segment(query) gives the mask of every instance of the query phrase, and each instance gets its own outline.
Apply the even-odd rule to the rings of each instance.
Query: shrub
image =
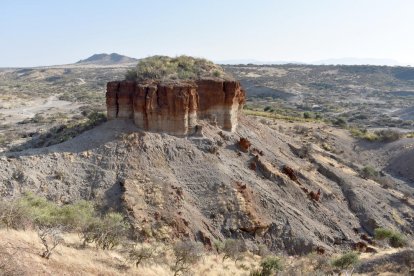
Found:
[[[125,79],[127,80],[131,80],[131,81],[136,79],[137,78],[137,74],[136,70],[132,69],[129,69],[125,74]]]
[[[313,117],[311,116],[310,112],[305,112],[304,111],[303,116],[305,119],[309,119]]]
[[[213,76],[216,77],[221,77],[221,72],[218,70],[214,70],[213,72]]]
[[[394,232],[392,230],[384,228],[376,228],[374,231],[374,235],[375,239],[380,240],[382,240],[390,238],[393,234]]]
[[[363,129],[359,128],[351,127],[349,130],[352,136],[356,138],[363,139],[371,142],[378,141],[379,139],[378,135],[372,132],[367,131],[367,129]]]
[[[94,242],[98,248],[105,249],[111,249],[122,241],[127,234],[128,226],[124,219],[122,215],[118,213],[111,212],[107,214],[102,218],[98,218],[94,219],[84,228],[82,232],[83,244],[90,243]]]
[[[375,239],[380,240],[387,240],[390,246],[395,247],[402,247],[406,246],[407,242],[406,239],[402,234],[386,228],[376,228],[374,231],[374,235]]]
[[[375,179],[379,175],[378,171],[376,171],[373,167],[369,166],[365,166],[360,172],[360,176],[363,178],[368,179]]]
[[[223,260],[228,259],[228,258],[232,259],[236,262],[241,259],[242,259],[243,255],[243,254],[246,250],[246,248],[244,242],[240,240],[230,239],[226,239],[228,240],[225,240],[223,245],[222,252],[224,253]]]
[[[389,238],[389,242],[390,246],[397,248],[399,247],[403,247],[407,245],[407,241],[405,237],[400,233],[392,233],[394,234],[390,237]]]
[[[224,243],[218,240],[214,240],[213,243],[213,249],[217,252],[215,253],[219,254],[223,253],[224,245]]]
[[[28,209],[24,206],[15,201],[0,201],[0,227],[6,227],[7,229],[11,228],[16,230],[21,229],[25,229],[27,225],[31,223],[31,217]]]
[[[352,266],[356,265],[359,259],[359,255],[355,252],[348,252],[337,258],[332,261],[332,265],[338,268],[342,269],[346,269]]]
[[[136,245],[129,250],[128,253],[128,259],[132,262],[138,267],[141,263],[143,261],[148,260],[152,258],[156,255],[157,248],[149,245],[143,244],[139,245]]]
[[[392,142],[398,140],[403,137],[402,133],[399,133],[401,132],[394,130],[389,129],[385,130],[380,130],[375,132],[376,135],[378,136],[380,141],[385,142]]]
[[[263,276],[267,276],[274,275],[277,271],[281,271],[283,268],[281,261],[278,257],[268,257],[262,261],[260,265],[261,267],[261,275]]]
[[[199,261],[203,254],[203,248],[202,244],[190,241],[179,241],[174,245],[173,249],[175,257],[174,264],[169,268],[174,272],[174,276],[178,275],[181,273],[185,273],[189,271],[191,266]]]

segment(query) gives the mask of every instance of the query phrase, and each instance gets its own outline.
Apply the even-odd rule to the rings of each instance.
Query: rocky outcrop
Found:
[[[197,130],[198,120],[207,120],[225,130],[230,131],[234,131],[237,125],[238,113],[242,108],[245,101],[245,93],[238,81],[222,81],[206,79],[193,82],[163,83],[158,82],[148,83],[142,83],[131,81],[114,81],[107,84],[106,100],[107,108],[107,115],[108,119],[114,119],[118,118],[127,119],[133,119],[137,126],[146,130],[164,132],[175,135],[183,135],[192,134]]]

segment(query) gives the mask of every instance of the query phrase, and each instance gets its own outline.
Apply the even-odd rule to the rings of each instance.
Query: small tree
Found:
[[[274,275],[277,271],[281,271],[283,268],[281,261],[278,257],[272,256],[274,257],[268,257],[262,261],[260,265],[261,267],[261,276],[267,276]]]
[[[103,249],[111,249],[115,246],[119,244],[123,238],[127,235],[128,226],[120,213],[109,213],[101,219],[96,219],[92,220],[90,224],[85,227],[82,232],[83,244],[95,242],[97,247]]]
[[[143,261],[148,260],[152,258],[156,255],[157,248],[149,245],[142,244],[140,245],[136,245],[128,251],[128,259],[132,262],[138,267],[141,263]]]
[[[203,248],[202,244],[190,241],[180,241],[174,245],[173,249],[175,257],[175,260],[173,264],[170,268],[174,272],[174,276],[184,273],[189,271],[191,266],[199,261],[203,254]]]
[[[49,259],[52,253],[56,247],[64,241],[62,237],[61,238],[61,233],[60,229],[56,228],[46,228],[38,231],[38,235],[41,240],[44,250],[41,255],[44,259]]]

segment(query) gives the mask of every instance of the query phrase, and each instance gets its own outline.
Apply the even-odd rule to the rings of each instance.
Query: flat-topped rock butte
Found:
[[[228,80],[201,79],[194,81],[164,82],[158,81],[147,82],[129,81],[113,81],[107,83],[106,101],[108,120],[118,119],[132,119],[137,126],[145,130],[157,132],[163,132],[174,135],[181,136],[194,134],[197,130],[198,120],[205,120],[227,131],[234,131],[237,125],[239,113],[245,102],[245,92],[238,81]]]

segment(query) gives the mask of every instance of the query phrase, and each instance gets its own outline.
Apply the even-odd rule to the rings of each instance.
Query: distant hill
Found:
[[[306,64],[302,62],[292,61],[285,61],[281,60],[277,61],[267,61],[251,59],[233,59],[231,60],[224,60],[216,61],[217,64],[230,65],[246,64],[263,65],[271,65],[276,64],[274,65],[289,64]]]
[[[357,58],[350,57],[346,58],[328,59],[312,62],[312,64],[323,65],[377,65],[396,66],[401,65],[398,61],[390,59],[365,58]]]
[[[138,59],[133,58],[115,53],[108,54],[104,53],[100,54],[95,54],[83,60],[76,62],[76,64],[86,64],[107,65],[113,65],[118,64],[133,63],[138,61]]]

